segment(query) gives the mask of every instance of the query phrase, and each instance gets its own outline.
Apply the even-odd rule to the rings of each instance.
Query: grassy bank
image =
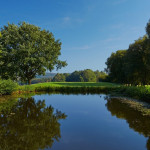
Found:
[[[116,89],[116,87],[120,87],[120,85],[111,83],[103,82],[98,83],[92,82],[49,82],[47,83],[42,83],[29,85],[19,86],[17,90],[19,93],[28,92],[54,92],[69,93],[71,92],[76,93],[74,92],[81,93],[98,93],[102,92],[109,93],[107,92],[114,90],[112,89]]]
[[[103,93],[115,95],[121,95],[129,97],[143,100],[148,101],[150,102],[150,88],[148,85],[147,87],[125,86],[117,84],[105,82],[94,83],[90,82],[49,82],[47,83],[42,83],[29,85],[19,86],[16,92],[14,93],[20,93],[39,92],[52,92],[69,93]]]
[[[30,85],[16,86],[18,85],[10,80],[4,80],[0,82],[0,95],[4,95],[11,94],[13,91],[13,94],[29,93],[40,92],[52,92],[65,94],[74,93],[80,93],[84,94],[89,93],[93,94],[98,93],[103,93],[107,94],[118,95],[139,99],[150,102],[150,86],[143,87],[129,86],[125,86],[118,84],[111,83],[105,82],[101,82],[97,83],[93,82],[53,82],[34,84]]]
[[[150,116],[150,108],[149,110],[150,105],[149,104],[144,102],[144,103],[140,101],[137,101],[133,99],[124,98],[118,97],[120,98],[111,98],[111,101],[116,101],[116,103],[120,103],[117,105],[120,106],[123,104],[124,105],[123,108],[126,104],[126,110],[127,108],[127,107],[133,111],[133,110],[138,112],[143,116]],[[124,111],[123,109],[122,111]]]

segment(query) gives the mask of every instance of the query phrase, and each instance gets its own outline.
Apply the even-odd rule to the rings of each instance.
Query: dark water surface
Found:
[[[150,116],[146,116],[137,110],[131,108],[127,105],[122,103],[117,99],[113,98],[110,98],[105,95],[72,95],[50,94],[45,94],[41,95],[37,95],[30,97],[19,98],[19,101],[15,99],[8,103],[4,101],[0,103],[0,111],[1,115],[0,122],[0,150],[36,150],[40,149],[51,150],[150,150],[150,142],[149,138],[150,134]]]

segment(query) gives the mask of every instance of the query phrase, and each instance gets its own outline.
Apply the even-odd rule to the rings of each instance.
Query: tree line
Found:
[[[142,37],[136,40],[135,41],[134,43],[130,44],[128,49],[126,50],[119,50],[114,53],[112,53],[110,57],[109,57],[106,62],[107,68],[104,70],[106,71],[108,75],[109,81],[120,83],[130,84],[135,85],[145,85],[150,84],[150,21],[149,21],[146,26],[146,34]]]
[[[52,82],[95,82],[106,81],[107,77],[107,74],[105,72],[101,71],[93,71],[90,69],[86,69],[84,70],[78,71],[74,71],[74,72],[70,74],[68,73],[57,73],[52,80]]]

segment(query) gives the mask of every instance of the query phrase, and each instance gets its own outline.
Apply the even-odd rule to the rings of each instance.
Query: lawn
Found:
[[[110,83],[106,82],[101,82],[97,83],[93,82],[48,82],[46,83],[40,83],[36,84],[19,86],[14,94],[19,93],[19,94],[21,93],[40,92],[55,92],[67,94],[72,93],[92,93],[90,94],[100,93],[111,94],[118,95],[118,94],[123,96],[130,97],[143,100],[150,102],[150,86],[130,86],[126,86],[119,84]]]
[[[45,89],[49,89],[50,91],[56,89],[65,88],[66,91],[68,87],[68,91],[71,88],[80,88],[81,90],[82,86],[84,88],[88,87],[86,88],[105,88],[118,87],[121,85],[112,83],[104,82],[97,82],[99,83],[91,82],[47,82],[45,83],[41,83],[29,85],[25,85],[21,86],[18,87],[18,91],[42,91],[42,90],[46,91],[44,90],[48,91]]]
[[[94,87],[93,86],[97,87],[102,86],[110,86],[108,87],[112,86],[110,87],[114,86],[118,86],[118,84],[111,83],[105,82],[97,82],[99,83],[91,82],[47,82],[45,83],[33,84],[29,86],[37,87],[40,86],[65,86],[69,87],[67,86],[71,87],[69,86],[74,87],[84,87],[82,86],[86,87],[84,86],[88,87],[86,86],[90,87]]]

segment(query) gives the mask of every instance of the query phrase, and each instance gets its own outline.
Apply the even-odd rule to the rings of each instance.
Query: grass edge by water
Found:
[[[27,93],[36,92],[58,92],[66,94],[71,93],[82,93],[86,94],[90,93],[93,94],[104,93],[108,94],[115,95],[125,96],[142,100],[149,102],[150,102],[150,88],[148,87],[140,86],[142,87],[130,86],[126,86],[118,84],[111,83],[105,82],[93,83],[95,82],[51,82],[47,83],[42,83],[29,85],[19,86],[13,94]]]

